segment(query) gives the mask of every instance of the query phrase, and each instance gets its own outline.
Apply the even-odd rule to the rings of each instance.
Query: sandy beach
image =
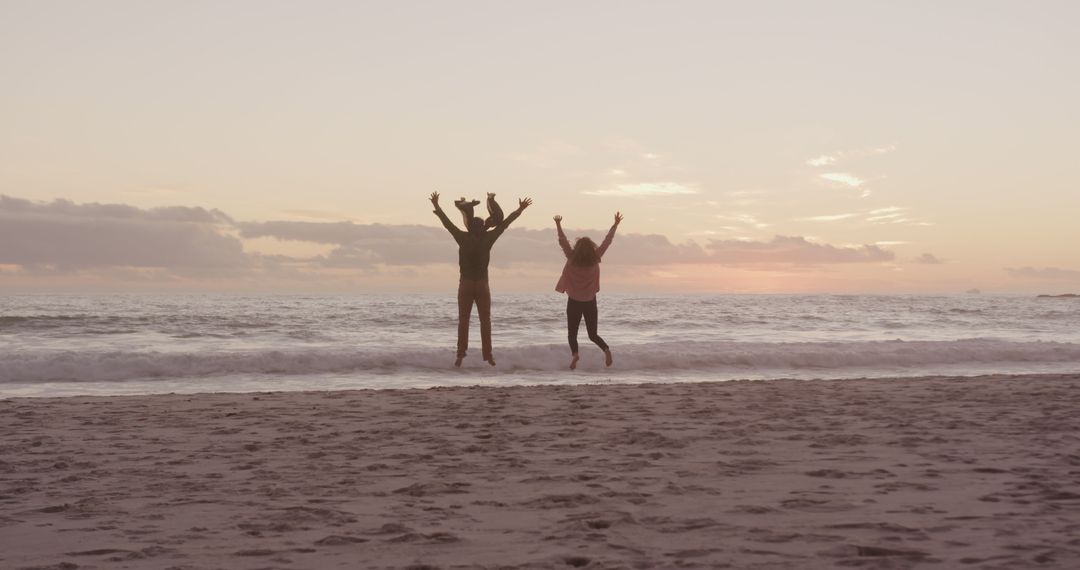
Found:
[[[736,382],[717,383],[92,397],[0,400],[0,569],[621,568],[1079,568],[1080,559],[1080,375],[1057,376]]]

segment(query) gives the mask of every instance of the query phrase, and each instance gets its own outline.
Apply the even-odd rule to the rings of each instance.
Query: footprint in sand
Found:
[[[547,495],[520,503],[521,505],[543,509],[571,508],[579,506],[598,503],[600,500],[593,496],[580,493],[575,494]]]
[[[809,512],[838,512],[852,510],[858,507],[849,503],[837,501],[802,498],[783,500],[780,505],[785,509]]]

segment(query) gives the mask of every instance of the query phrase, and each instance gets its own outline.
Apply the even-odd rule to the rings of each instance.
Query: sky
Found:
[[[494,193],[508,211],[527,195],[535,202],[494,247],[491,276],[495,291],[551,291],[562,263],[551,218],[560,213],[571,237],[602,237],[617,210],[627,217],[604,262],[604,292],[769,293],[1080,293],[1078,133],[1080,129],[1079,2],[997,1],[525,2],[25,1],[0,1],[0,291],[444,292],[456,289],[456,247],[432,213],[427,194],[436,190],[454,220],[453,199]]]

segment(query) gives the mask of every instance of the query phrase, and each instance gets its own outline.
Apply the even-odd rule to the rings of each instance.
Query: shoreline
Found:
[[[1075,568],[1080,561],[1080,374],[816,380],[777,379],[690,383],[602,384],[12,398],[0,400],[0,425],[9,437],[0,444],[0,566],[15,568],[346,568],[467,567],[539,568],[694,567],[829,568],[852,565],[874,568]]]

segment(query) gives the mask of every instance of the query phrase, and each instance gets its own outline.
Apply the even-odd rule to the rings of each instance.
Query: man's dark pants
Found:
[[[473,279],[461,278],[458,293],[459,323],[458,327],[457,358],[463,358],[466,354],[468,344],[469,328],[473,303],[476,304],[480,323],[482,346],[482,354],[485,361],[492,359],[491,327],[491,295],[487,279]]]

